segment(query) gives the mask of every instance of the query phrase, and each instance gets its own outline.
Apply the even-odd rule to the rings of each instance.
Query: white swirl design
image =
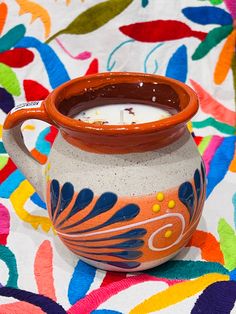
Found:
[[[149,248],[154,251],[158,251],[165,250],[173,246],[178,243],[181,239],[185,228],[185,221],[183,215],[182,215],[178,213],[168,213],[163,215],[143,221],[119,227],[107,230],[101,231],[92,232],[92,233],[75,234],[69,235],[71,234],[62,233],[57,231],[57,233],[63,236],[71,238],[78,238],[89,237],[91,236],[104,234],[111,233],[115,231],[119,231],[129,229],[135,227],[140,226],[151,223],[152,222],[167,218],[174,217],[178,217],[180,220],[182,224],[182,229],[180,235],[176,241],[174,243],[167,247],[160,249],[154,247],[152,242],[155,235],[165,228],[169,226],[173,226],[173,224],[168,224],[155,231],[150,237],[148,241]]]
[[[166,250],[170,248],[179,243],[182,238],[183,233],[185,228],[185,222],[184,218],[181,214],[175,213],[171,214],[171,215],[179,218],[181,222],[182,229],[180,234],[178,238],[177,238],[175,242],[170,245],[166,247],[160,248],[154,247],[153,242],[154,237],[160,232],[165,229],[174,225],[172,224],[167,224],[158,229],[154,232],[153,232],[148,240],[148,244],[149,248],[153,251],[161,251]]]

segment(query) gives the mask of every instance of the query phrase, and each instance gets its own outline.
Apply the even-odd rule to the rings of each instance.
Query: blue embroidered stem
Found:
[[[152,48],[145,58],[144,63],[144,71],[145,73],[149,72],[147,70],[147,64],[151,56],[156,50],[157,49],[163,45],[165,43],[161,43],[157,45]],[[156,60],[154,60],[154,66],[155,64],[154,71],[151,73],[154,74],[157,72],[158,68],[158,64]]]
[[[111,66],[111,60],[113,56],[120,48],[128,43],[134,42],[134,40],[132,39],[128,39],[130,40],[127,40],[121,43],[116,47],[113,49],[108,58],[107,64],[106,69],[107,67],[107,71],[112,71],[115,65],[116,65],[116,61],[113,62]]]

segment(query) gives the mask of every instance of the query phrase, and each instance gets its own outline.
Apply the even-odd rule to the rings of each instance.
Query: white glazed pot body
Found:
[[[205,196],[205,181],[204,172],[200,155],[190,133],[186,129],[185,133],[175,142],[161,149],[149,152],[111,155],[91,153],[79,149],[67,143],[60,134],[56,138],[45,168],[45,183],[44,191],[50,216],[58,235],[68,248],[92,265],[111,270],[130,271],[143,270],[160,264],[172,257],[187,243],[195,229],[200,218]]]

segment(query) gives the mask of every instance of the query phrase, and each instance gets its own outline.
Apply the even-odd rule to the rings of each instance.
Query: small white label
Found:
[[[31,102],[27,102],[16,105],[11,111],[11,113],[13,113],[19,110],[27,109],[32,108],[37,108],[41,107],[41,105],[42,101],[29,101]]]

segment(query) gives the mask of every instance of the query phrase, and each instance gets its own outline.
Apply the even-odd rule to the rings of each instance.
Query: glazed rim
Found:
[[[87,133],[114,134],[114,132],[118,134],[151,133],[176,126],[185,124],[195,115],[198,110],[198,99],[196,93],[187,85],[177,80],[158,75],[132,72],[109,72],[105,73],[102,73],[76,78],[65,83],[58,87],[49,95],[45,101],[45,107],[48,114],[55,124],[65,129],[69,129],[75,131]],[[92,124],[74,119],[62,114],[58,109],[58,104],[62,101],[76,95],[76,93],[72,95],[67,95],[67,91],[68,87],[76,84],[77,89],[80,83],[86,83],[88,88],[93,86],[92,82],[100,81],[101,84],[94,87],[98,89],[100,85],[102,86],[110,84],[129,83],[138,83],[142,82],[155,84],[162,83],[168,85],[173,88],[180,98],[180,108],[181,106],[181,94],[184,94],[188,96],[187,104],[185,107],[175,114],[163,119],[146,123],[129,125],[102,125]],[[81,88],[80,92],[84,91],[84,88]]]

